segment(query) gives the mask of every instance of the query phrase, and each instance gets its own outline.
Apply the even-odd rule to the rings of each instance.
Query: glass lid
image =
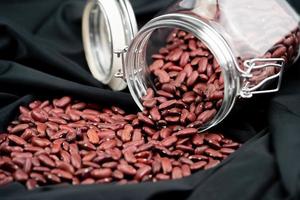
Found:
[[[121,90],[126,88],[126,83],[123,79],[117,78],[113,75],[122,70],[122,58],[114,52],[119,52],[126,48],[130,43],[137,31],[137,25],[133,10],[128,0],[89,0],[84,10],[82,21],[82,34],[85,54],[88,65],[93,76],[101,82],[110,86],[114,90]]]

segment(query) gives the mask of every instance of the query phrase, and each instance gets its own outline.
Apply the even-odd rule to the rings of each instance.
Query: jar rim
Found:
[[[154,31],[161,28],[178,28],[189,32],[202,41],[210,50],[214,55],[222,68],[224,79],[224,97],[222,105],[220,109],[213,120],[202,127],[200,127],[200,131],[204,131],[212,127],[220,122],[228,115],[232,108],[238,95],[240,84],[240,80],[237,69],[237,62],[229,45],[223,36],[216,31],[210,24],[193,16],[181,13],[174,14],[166,14],[155,18],[148,22],[139,32],[129,47],[126,58],[125,74],[129,90],[138,106],[142,111],[143,108],[141,98],[146,92],[147,87],[144,81],[138,80],[136,74],[142,58],[142,51],[145,51],[147,42]]]

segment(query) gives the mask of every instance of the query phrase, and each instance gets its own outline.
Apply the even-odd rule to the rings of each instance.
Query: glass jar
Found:
[[[142,98],[149,87],[155,89],[149,70],[151,62],[151,55],[155,53],[175,30],[182,30],[191,34],[203,42],[214,56],[221,68],[224,80],[224,95],[222,105],[213,119],[198,129],[204,131],[222,121],[230,112],[238,98],[251,98],[254,94],[275,92],[279,90],[283,70],[296,61],[299,55],[300,34],[299,25],[299,17],[286,1],[278,0],[242,0],[238,1],[226,0],[180,0],[175,3],[163,14],[151,20],[136,33],[136,23],[129,2],[122,0],[107,1],[103,0],[90,0],[85,10],[83,20],[83,36],[88,63],[92,72],[99,68],[106,79],[98,78],[102,82],[110,84],[114,90],[124,89],[126,82],[132,96],[139,108],[143,110]],[[117,80],[122,82],[122,87],[115,87]],[[116,7],[115,12],[111,11],[113,3]]]

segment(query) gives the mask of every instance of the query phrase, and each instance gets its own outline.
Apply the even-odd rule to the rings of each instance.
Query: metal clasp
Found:
[[[115,73],[114,76],[114,77],[118,78],[122,78],[125,82],[126,81],[125,74],[124,75],[125,69],[125,54],[128,50],[128,47],[124,47],[126,48],[114,51],[114,55],[115,53],[119,59],[121,56],[122,62],[122,68],[118,70],[119,71]]]
[[[127,53],[128,49],[128,47],[123,48],[125,49],[119,50],[114,51],[114,52],[117,56],[119,59],[121,56],[122,62],[122,68],[115,73],[114,76],[114,77],[118,78],[122,78],[126,83],[125,67],[125,54]],[[135,75],[143,71],[143,70],[144,69],[141,68],[133,70],[133,75]]]
[[[285,60],[281,58],[254,58],[256,59],[252,59],[244,61],[244,65],[245,69],[243,70],[239,68],[242,78],[242,87],[240,92],[240,96],[244,98],[251,98],[254,94],[258,94],[267,93],[277,92],[280,88]],[[259,82],[253,84],[254,80],[254,72],[258,70],[259,69],[268,68],[269,67],[278,68],[280,69],[274,72],[276,73],[265,78]],[[265,89],[259,90],[260,86],[261,87],[268,82],[275,79],[277,79],[277,84],[276,88],[270,89]]]

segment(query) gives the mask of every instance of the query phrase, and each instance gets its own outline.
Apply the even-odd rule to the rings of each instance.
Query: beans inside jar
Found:
[[[158,52],[152,55],[153,62],[150,64],[149,69],[155,90],[148,88],[147,93],[143,98],[144,113],[149,116],[158,126],[166,126],[174,124],[185,126],[191,128],[199,128],[214,118],[220,108],[221,108],[224,96],[224,81],[221,68],[214,56],[206,46],[199,40],[191,34],[181,30],[175,29],[167,38],[167,43],[164,47],[160,48]]]

